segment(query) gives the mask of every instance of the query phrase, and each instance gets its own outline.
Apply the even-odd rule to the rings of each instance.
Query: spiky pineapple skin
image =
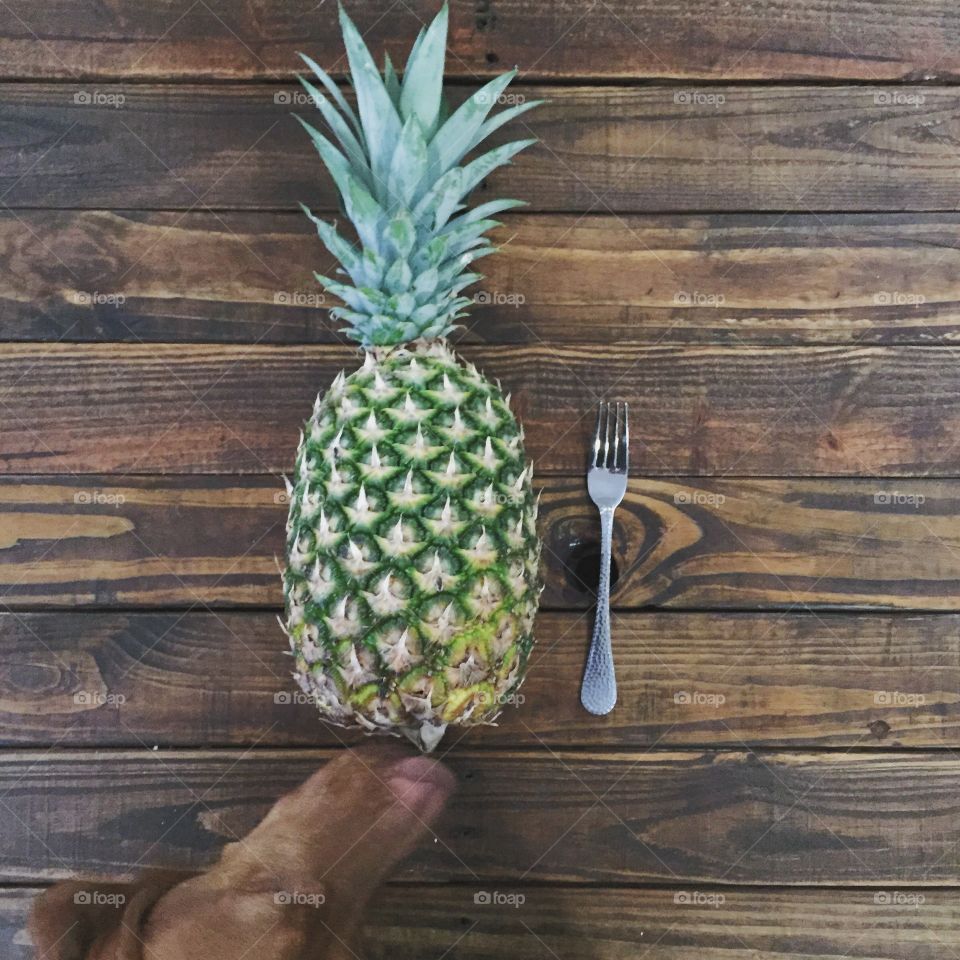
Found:
[[[443,341],[423,342],[365,354],[364,366],[338,381],[318,402],[301,438],[290,495],[285,575],[286,630],[296,665],[295,679],[329,721],[374,732],[404,734],[427,751],[436,745],[448,724],[491,723],[522,681],[533,642],[533,625],[541,587],[538,570],[541,545],[536,532],[537,505],[524,452],[522,433],[501,391],[472,367],[462,364]]]

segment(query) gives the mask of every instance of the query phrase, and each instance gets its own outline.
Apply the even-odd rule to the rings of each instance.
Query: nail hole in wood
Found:
[[[576,589],[585,593],[596,594],[599,585],[601,552],[600,542],[596,540],[580,540],[570,544],[568,558],[565,565],[569,582]],[[620,573],[616,557],[611,558],[610,581],[611,591],[616,586]]]

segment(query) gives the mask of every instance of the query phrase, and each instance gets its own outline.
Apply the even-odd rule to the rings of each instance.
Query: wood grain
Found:
[[[588,718],[579,704],[579,688],[593,617],[575,613],[541,612],[537,626],[538,646],[517,708],[506,708],[498,726],[472,729],[462,742],[466,746],[637,747],[697,745],[820,747],[957,747],[960,743],[960,619],[955,615],[645,612],[615,614],[614,629],[619,706],[605,717]],[[0,745],[71,747],[328,746],[360,742],[364,738],[320,724],[313,707],[294,694],[285,643],[272,613],[184,612],[0,614]]]
[[[811,0],[788,4],[780,0],[759,5],[740,0],[701,12],[678,0],[659,3],[616,0],[587,8],[544,0],[456,0],[451,5],[451,26],[447,69],[452,75],[470,77],[496,72],[517,63],[527,76],[629,78],[646,76],[774,79],[788,77],[856,78],[869,80],[956,75],[960,70],[957,50],[960,33],[956,7],[942,0],[918,8],[901,0],[832,3],[827,10]],[[44,77],[267,78],[290,75],[297,65],[296,51],[307,50],[330,70],[344,69],[334,8],[307,0],[269,0],[255,6],[161,3],[127,0],[104,7],[79,5],[62,0],[10,0],[11,10],[0,41],[4,77]],[[436,3],[419,0],[396,7],[383,2],[353,3],[349,10],[375,52],[385,48],[402,64],[420,25],[435,13]]]
[[[567,753],[539,749],[520,753],[489,751],[445,755],[460,783],[457,798],[437,825],[438,842],[426,841],[402,870],[401,879],[479,883],[555,881],[771,884],[957,885],[960,872],[957,836],[960,761],[950,754],[717,752]],[[146,863],[191,866],[210,861],[222,844],[248,831],[278,795],[296,786],[329,755],[328,751],[169,752],[146,749],[126,752],[7,752],[0,756],[0,785],[6,826],[0,838],[0,880],[44,881],[78,871],[125,872]]]
[[[539,960],[551,956],[618,960],[651,950],[672,960],[700,960],[707,955],[724,960],[811,960],[941,960],[960,949],[960,932],[956,918],[955,893],[928,889],[882,891],[797,889],[786,891],[710,887],[641,889],[568,888],[534,885],[502,885],[495,891],[469,886],[393,886],[384,887],[370,906],[364,955],[374,960],[422,960],[423,956],[452,955],[467,960],[504,956],[517,960]],[[7,960],[33,960],[25,925],[31,899],[41,888],[0,889],[0,942]],[[474,903],[477,893],[495,894],[508,899],[499,903]]]
[[[597,342],[773,344],[784,343],[954,343],[960,335],[960,214],[637,216],[557,215],[509,215],[495,235],[504,252],[484,260],[485,280],[476,287],[469,325],[456,339],[473,343]],[[8,211],[0,216],[0,256],[9,267],[0,278],[4,340],[26,340],[293,343],[336,343],[340,340],[312,271],[329,274],[333,263],[300,213],[146,213],[111,211]]]
[[[932,347],[824,347],[654,346],[539,343],[534,345],[466,347],[462,354],[513,392],[514,408],[527,429],[527,450],[541,474],[580,473],[591,437],[597,400],[605,396],[629,401],[634,422],[633,471],[647,475],[957,475],[960,471],[960,398],[956,360],[951,351]],[[291,468],[298,432],[316,398],[340,370],[358,365],[357,351],[348,347],[130,344],[12,344],[0,345],[0,472],[45,474],[87,472],[168,473],[280,472]]]
[[[653,84],[645,87],[525,87],[520,97],[548,97],[548,102],[493,138],[534,135],[541,143],[489,178],[479,191],[488,196],[517,196],[529,202],[533,210],[598,213],[714,211],[898,211],[957,210],[960,96],[956,88],[732,86],[690,90]],[[0,87],[5,123],[0,145],[0,194],[9,208],[293,209],[299,200],[318,208],[334,209],[333,188],[305,134],[290,114],[291,106],[309,113],[313,105],[291,103],[292,88],[258,85],[133,85],[7,84]]]
[[[737,607],[877,606],[950,611],[956,608],[960,594],[960,539],[954,519],[960,507],[960,486],[956,480],[659,480],[633,479],[617,515],[613,550],[616,606]],[[0,484],[3,539],[0,545],[0,584],[3,601],[11,607],[60,606],[280,606],[278,560],[284,553],[285,496],[278,477],[170,477],[78,477],[69,479],[12,478]],[[552,478],[544,483],[539,527],[544,540],[545,605],[579,610],[589,605],[598,567],[598,517],[580,478]]]

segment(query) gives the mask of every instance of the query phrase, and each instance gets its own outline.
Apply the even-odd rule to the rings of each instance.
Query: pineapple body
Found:
[[[375,732],[402,733],[427,751],[437,744],[447,725],[492,722],[522,681],[533,640],[533,623],[540,591],[536,501],[531,489],[532,468],[525,461],[522,432],[500,390],[472,366],[461,363],[442,339],[365,352],[364,365],[346,377],[342,373],[317,403],[303,433],[291,487],[287,545],[289,562],[285,573],[286,629],[296,664],[296,680],[330,721]]]

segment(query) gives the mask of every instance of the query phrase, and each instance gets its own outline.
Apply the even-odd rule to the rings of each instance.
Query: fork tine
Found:
[[[623,408],[623,414],[622,469],[626,473],[629,467],[629,430],[628,407],[628,403],[624,401]]]
[[[595,467],[601,466],[599,456],[600,452],[601,432],[603,409],[603,402],[601,401],[598,407],[592,452],[592,456],[590,466]]]
[[[621,427],[620,422],[620,409],[621,405],[619,401],[616,401],[614,411],[614,442],[612,455],[607,464],[608,469],[615,470],[618,468],[620,452]]]
[[[609,402],[605,402],[605,432],[603,460],[601,465],[605,468],[609,468],[610,437],[611,417],[611,406]]]

